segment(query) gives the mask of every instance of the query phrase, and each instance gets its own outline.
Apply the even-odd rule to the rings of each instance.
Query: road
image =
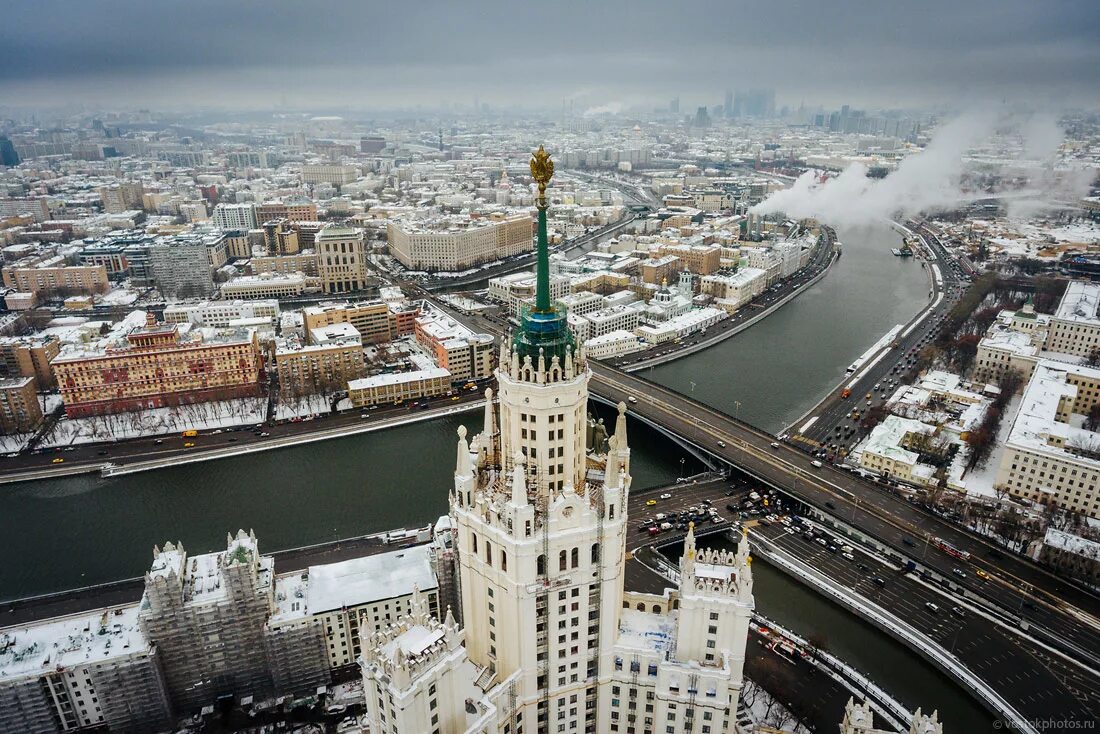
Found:
[[[937,582],[921,580],[916,573],[900,573],[895,565],[888,563],[872,548],[855,545],[850,560],[782,524],[774,523],[766,527],[758,525],[750,531],[755,543],[761,535],[770,545],[894,615],[925,634],[991,686],[1029,721],[1061,719],[1090,722],[1100,715],[1100,680],[1073,664],[1033,643],[1027,636],[995,624],[979,602],[968,600]],[[816,526],[814,531],[824,539],[833,538],[841,545],[852,542]]]
[[[719,459],[825,514],[840,518],[879,541],[898,557],[911,557],[947,578],[957,566],[968,574],[957,583],[976,594],[988,598],[1074,647],[1094,656],[1100,653],[1100,600],[1024,558],[1000,551],[986,540],[916,506],[879,485],[827,464],[816,468],[812,458],[794,447],[776,442],[773,436],[669,389],[595,362],[589,393],[611,403],[636,399],[629,407],[634,414],[677,435]],[[970,561],[961,561],[927,545],[928,537],[938,537],[971,554]],[[975,573],[981,567],[990,577],[984,580]]]
[[[406,422],[411,418],[427,420],[450,412],[457,408],[482,401],[484,388],[492,384],[487,382],[476,390],[458,390],[455,396],[443,396],[415,401],[429,408],[413,407],[409,404],[380,406],[373,410],[322,414],[314,419],[298,422],[286,421],[217,430],[204,430],[196,437],[185,437],[181,435],[141,437],[114,442],[79,444],[64,448],[44,449],[5,458],[0,475],[0,482],[24,481],[72,474],[99,471],[108,462],[117,466],[170,459],[194,459],[205,454],[216,453],[231,456],[241,451],[263,447],[275,448],[305,439],[314,434],[337,436],[349,435],[351,429],[390,425]]]
[[[790,427],[790,440],[804,444],[827,460],[838,459],[838,451],[846,455],[865,434],[860,425],[860,419],[852,417],[852,411],[859,410],[862,416],[867,410],[884,404],[912,372],[918,353],[935,339],[942,321],[961,296],[967,284],[960,266],[933,236],[921,229],[914,229],[925,243],[924,250],[932,255],[923,263],[926,268],[937,265],[941,278],[933,278],[929,305],[905,324],[895,346],[889,344],[871,359],[872,363],[847,376],[841,385],[852,392],[848,399],[842,398],[840,388],[833,390],[815,407]]]

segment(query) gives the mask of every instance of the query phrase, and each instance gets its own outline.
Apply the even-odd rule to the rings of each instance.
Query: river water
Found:
[[[225,532],[253,528],[265,550],[276,550],[394,528],[426,525],[445,512],[454,464],[457,426],[480,430],[481,412],[475,413],[284,449],[106,479],[87,475],[0,487],[0,599],[9,599],[141,575],[148,566],[153,545],[179,539],[192,554],[224,547]],[[911,318],[927,300],[927,276],[917,263],[889,254],[899,237],[885,227],[838,231],[844,254],[823,280],[757,325],[709,350],[645,372],[650,377],[774,432],[796,419],[844,377],[845,368],[890,328]],[[785,577],[761,566],[755,594],[762,611],[805,635],[822,629],[838,654],[879,678],[906,702],[950,714],[948,731],[988,730],[988,715],[913,653]],[[656,486],[701,468],[691,457],[656,433],[634,423],[631,433],[635,487]]]

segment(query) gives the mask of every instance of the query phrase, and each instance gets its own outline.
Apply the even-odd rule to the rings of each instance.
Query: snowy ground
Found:
[[[22,450],[33,436],[31,433],[22,434],[0,435],[0,454],[14,453]]]
[[[209,430],[262,422],[266,417],[267,397],[259,397],[234,400],[199,403],[184,406],[163,408],[76,419],[64,418],[42,439],[41,446],[49,447],[117,440],[136,437],[180,433],[185,430]]]
[[[305,417],[318,414],[328,414],[331,410],[331,396],[317,394],[304,396],[288,404],[281,401],[276,407],[276,420],[284,420],[295,417]],[[336,405],[339,411],[349,410],[353,407],[350,399],[344,398]]]
[[[145,436],[176,434],[192,429],[202,431],[261,423],[266,419],[267,397],[260,397],[223,401],[209,402],[77,419],[62,418],[41,443],[42,448],[117,440]],[[276,420],[330,413],[332,397],[319,394],[300,397],[289,403],[280,403],[276,408]],[[29,436],[25,436],[17,445],[10,436],[0,438],[0,452],[16,451],[24,445]],[[338,403],[338,410],[350,410],[353,404],[345,398]]]
[[[1010,400],[1005,409],[995,442],[995,446],[989,460],[983,468],[971,470],[965,476],[967,495],[972,496],[995,498],[993,487],[1005,448],[1005,444],[1020,407],[1022,395],[1017,395]]]
[[[1070,222],[1045,221],[1038,219],[1005,218],[1001,219],[977,219],[961,224],[942,222],[936,223],[952,235],[965,239],[971,233],[976,237],[983,236],[1008,256],[1049,257],[1058,257],[1062,248],[1075,249],[1100,242],[1100,224],[1086,220]]]
[[[460,310],[466,313],[472,313],[488,309],[488,305],[463,296],[453,295],[441,295],[440,299]]]
[[[746,679],[737,713],[746,715],[754,724],[752,731],[781,732],[785,734],[810,734],[810,730],[801,724],[793,714],[784,705],[774,698],[762,687],[750,680]]]

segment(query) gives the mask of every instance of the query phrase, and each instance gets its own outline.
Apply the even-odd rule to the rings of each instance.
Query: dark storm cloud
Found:
[[[182,96],[193,102],[250,106],[286,93],[306,103],[338,102],[385,105],[479,98],[504,103],[539,83],[545,97],[635,101],[677,94],[714,101],[726,87],[767,84],[790,99],[874,101],[899,105],[910,99],[949,101],[958,97],[1048,94],[1093,103],[1098,95],[1100,13],[1096,0],[966,0],[895,3],[883,0],[840,0],[836,2],[658,2],[615,0],[579,2],[246,2],[198,0],[187,2],[98,0],[90,2],[16,0],[6,8],[0,28],[0,104],[28,97],[41,104],[52,96],[159,101]]]

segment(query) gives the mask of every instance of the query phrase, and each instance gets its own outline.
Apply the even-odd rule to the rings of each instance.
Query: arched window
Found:
[[[476,533],[471,533],[472,547],[472,552],[477,554],[478,550],[478,539]]]
[[[579,562],[579,549],[575,546],[571,551],[571,567],[575,569],[578,568]]]
[[[679,600],[677,599],[673,599],[671,605],[672,609],[675,610],[679,608]]]
[[[491,568],[492,564],[492,547],[490,542],[486,540],[485,547],[485,558],[487,565],[488,563]]]
[[[594,564],[599,563],[600,559],[600,548],[598,543],[594,543],[591,547],[591,562]]]
[[[567,555],[564,549],[559,552],[559,570],[564,572],[567,568]]]
[[[546,576],[546,556],[540,554],[537,558],[537,574],[540,576]]]
[[[645,604],[641,602],[640,601],[637,605],[637,610],[640,611],[645,611]]]
[[[662,610],[660,605],[654,605],[652,608],[652,612],[656,614],[660,614]]]
[[[505,550],[501,550],[501,571],[507,571],[507,554]]]

